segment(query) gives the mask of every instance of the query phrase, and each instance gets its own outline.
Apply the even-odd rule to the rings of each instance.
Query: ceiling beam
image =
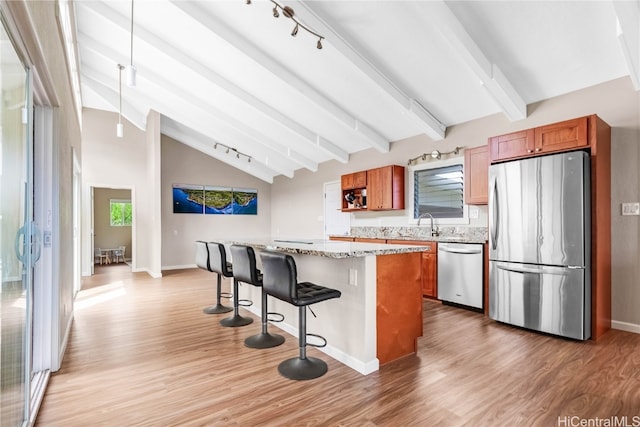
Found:
[[[197,94],[189,93],[189,102],[202,111],[215,117],[261,146],[268,152],[270,157],[279,155],[290,160],[300,166],[315,172],[318,167],[318,163],[283,145],[269,138],[223,111],[199,98]],[[146,68],[138,64],[137,68],[139,76],[164,90],[168,90],[175,94],[186,94],[186,89],[178,86],[174,83],[156,73],[151,68]],[[78,37],[82,48],[91,51],[100,56],[111,61],[121,56],[121,54],[100,42],[83,33],[79,33]],[[119,58],[123,60],[126,64],[126,58]],[[138,91],[143,90],[138,87]],[[184,99],[184,95],[179,97]]]
[[[217,130],[215,126],[211,126],[210,120],[199,120],[191,114],[182,113],[171,104],[165,100],[159,99],[165,97],[152,98],[138,90],[136,93],[136,97],[139,102],[148,105],[153,105],[153,109],[157,111],[163,115],[183,124],[186,128],[190,128],[194,130],[199,134],[208,135],[216,135]],[[251,155],[254,164],[262,164],[266,167],[272,170],[272,175],[281,174],[292,179],[294,172],[290,160],[278,155],[269,156],[269,153],[260,149],[258,154]],[[82,77],[94,82],[107,81],[106,88],[110,87],[115,82],[110,82],[108,77],[94,69],[84,66]],[[209,140],[220,143],[230,147],[237,147],[239,142],[244,138],[240,135],[233,135],[233,142],[222,140],[217,141],[210,137],[206,137]],[[217,154],[213,156],[219,160],[224,161],[224,157],[218,152],[213,151]],[[242,167],[239,169],[246,172],[246,164],[239,163]],[[190,102],[190,100],[184,100],[179,96],[174,94],[175,97],[181,99],[185,102]],[[248,150],[238,148],[243,153]],[[158,86],[159,93],[163,89]],[[142,74],[137,77],[142,79]]]
[[[306,12],[301,19],[316,31],[328,37],[328,42],[372,81],[385,93],[393,99],[399,107],[403,111],[418,124],[423,132],[433,140],[441,140],[445,138],[446,126],[417,101],[401,90],[398,85],[374,66],[372,60],[366,57],[359,51],[353,47],[353,43],[347,40],[327,23],[306,3],[290,1],[284,1],[283,3],[292,7],[302,7]]]
[[[389,141],[366,124],[355,118],[349,113],[315,89],[297,75],[243,37],[225,23],[204,10],[194,2],[188,2],[180,0],[169,0],[175,7],[181,10],[191,18],[199,22],[206,28],[215,30],[215,34],[242,52],[259,65],[317,105],[323,109],[342,124],[351,130],[361,134],[369,145],[381,152],[385,153],[389,151],[390,145]],[[323,138],[318,135],[317,144],[325,143]]]
[[[640,2],[636,1],[612,1],[616,15],[617,21],[617,38],[625,59],[630,76],[636,91],[640,91]]]
[[[240,99],[246,104],[281,126],[298,135],[307,143],[321,149],[332,158],[342,163],[347,163],[349,159],[349,153],[328,140],[320,136],[276,110],[209,68],[205,65],[186,54],[180,49],[166,42],[152,33],[138,26],[134,34],[135,38],[147,44],[161,53],[171,57],[176,61],[232,95]],[[97,1],[93,2],[78,2],[79,7],[85,7],[90,11],[108,20],[126,32],[130,32],[130,23],[129,18],[117,12],[102,2]],[[186,4],[192,4],[189,2],[180,2]]]
[[[108,104],[112,106],[117,115],[118,112],[119,102],[119,94],[117,89],[114,90],[111,85],[115,83],[113,82],[107,84],[101,79],[94,76],[84,75],[82,81],[82,83],[90,88],[106,101]],[[122,116],[139,129],[145,131],[146,129],[146,114],[144,114],[131,104],[123,100],[122,105]],[[114,135],[115,133],[115,126],[114,128]]]
[[[181,127],[174,121],[162,115],[161,120],[161,127],[162,133],[186,145],[220,161],[271,184],[273,183],[273,172],[267,167],[255,161],[249,162],[243,158],[238,159],[234,156],[220,155],[220,152],[214,148],[216,141],[194,130]]]
[[[527,117],[527,106],[522,97],[512,85],[496,64],[492,63],[468,33],[462,24],[443,0],[434,0],[422,2],[409,3],[417,15],[433,24],[451,46],[453,51],[456,52],[478,78],[483,86],[509,119],[514,121],[523,119]]]

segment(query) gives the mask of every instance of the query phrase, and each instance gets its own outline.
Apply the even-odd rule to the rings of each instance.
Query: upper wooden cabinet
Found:
[[[341,180],[341,186],[343,190],[362,188],[365,188],[367,184],[367,175],[366,171],[360,171],[362,172],[357,172],[345,175],[342,175]]]
[[[587,117],[583,117],[575,119],[535,128],[535,152],[542,152],[561,151],[588,146],[587,131]]]
[[[488,145],[485,145],[469,149],[465,149],[464,154],[465,161],[464,186],[464,196],[466,204],[477,205],[486,205],[488,202],[488,178],[489,154]]]
[[[404,209],[404,166],[392,165],[366,171],[367,173],[367,210],[389,210]]]
[[[493,137],[489,139],[490,153],[491,162],[495,162],[541,154],[564,151],[585,147],[589,145],[587,134],[587,126],[588,116],[556,123],[535,128],[498,136]]]
[[[368,210],[389,210],[404,209],[404,177],[405,167],[396,165],[392,165],[384,167],[342,175],[341,179],[342,195],[342,210],[346,212]],[[352,193],[355,199],[352,203],[348,202],[346,196],[350,196]]]

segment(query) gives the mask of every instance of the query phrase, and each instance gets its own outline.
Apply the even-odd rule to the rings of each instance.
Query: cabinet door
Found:
[[[367,204],[368,210],[381,210],[404,209],[404,167],[395,165],[391,165],[367,171]]]
[[[353,183],[353,187],[356,188],[365,188],[367,185],[367,172],[365,171],[360,171],[362,172],[357,172],[352,174]]]
[[[367,204],[368,210],[377,210],[384,209],[384,205],[391,205],[390,191],[385,191],[385,185],[390,185],[391,177],[391,170],[388,168],[376,168],[368,171],[367,176],[368,180],[367,195]]]
[[[482,146],[470,149],[465,149],[465,164],[464,181],[465,203],[470,204],[477,204],[479,205],[488,203],[488,174],[489,160],[488,145]]]
[[[352,174],[341,175],[341,186],[342,190],[349,190],[354,188],[354,175]]]
[[[521,131],[489,138],[489,142],[491,158],[491,162],[514,158],[523,157],[534,153],[534,130],[532,129]]]
[[[587,117],[584,117],[535,128],[535,152],[548,152],[561,151],[576,148],[584,147],[588,145],[587,132]]]
[[[437,297],[437,253],[422,252],[422,285],[423,295],[427,297],[433,298]]]

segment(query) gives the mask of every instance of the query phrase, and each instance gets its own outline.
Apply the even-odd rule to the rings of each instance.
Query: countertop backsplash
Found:
[[[439,236],[431,236],[431,232],[430,227],[404,226],[352,226],[350,229],[350,237],[393,239],[447,241],[474,242],[484,242],[488,240],[488,227],[483,227],[442,226],[439,226]]]

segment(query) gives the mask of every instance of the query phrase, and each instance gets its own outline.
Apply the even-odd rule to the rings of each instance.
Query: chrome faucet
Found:
[[[431,236],[439,236],[439,232],[438,228],[434,229],[434,218],[431,213],[425,212],[418,217],[418,224],[417,222],[418,227],[419,227],[421,223],[421,219],[426,218],[424,217],[429,216],[430,218],[431,232]]]

